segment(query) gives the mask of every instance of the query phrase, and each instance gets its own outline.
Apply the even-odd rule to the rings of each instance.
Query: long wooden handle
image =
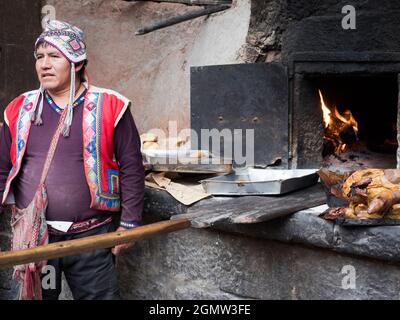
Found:
[[[127,230],[86,237],[80,239],[58,242],[38,247],[10,252],[0,252],[0,269],[12,267],[12,266],[52,259],[81,253],[103,248],[110,248],[117,245],[133,241],[146,239],[167,233],[176,231],[190,227],[190,220],[186,219],[173,220],[163,221]]]

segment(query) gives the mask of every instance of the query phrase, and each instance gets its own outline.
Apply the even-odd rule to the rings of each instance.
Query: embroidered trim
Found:
[[[47,31],[42,33],[42,37],[49,36],[66,36],[70,37],[74,39],[78,39],[79,41],[79,38],[75,33],[67,31],[60,31],[50,30],[52,31]]]
[[[110,193],[110,191],[103,190],[102,179],[102,164],[100,160],[101,140],[101,123],[103,102],[103,98],[101,94],[91,92],[88,96],[88,100],[85,101],[84,112],[83,132],[84,136],[84,143],[85,147],[84,152],[86,155],[85,170],[87,170],[88,183],[93,197],[98,206],[94,208],[100,208],[104,210],[116,211],[120,211],[120,198],[119,193]],[[110,187],[107,185],[103,187]]]
[[[117,170],[109,169],[107,170],[108,180],[108,189],[111,194],[119,193],[119,174]]]
[[[63,109],[58,106],[53,100],[49,94],[45,90],[45,96],[48,103],[54,111],[55,111],[59,114],[61,114],[63,110]],[[77,98],[73,104],[73,108],[77,107],[79,105],[83,102],[85,98],[86,90],[84,90],[84,92]]]
[[[16,177],[20,169],[22,158],[28,137],[31,125],[30,114],[27,110],[26,106],[34,100],[36,92],[32,91],[33,92],[28,93],[19,109],[18,113],[18,117],[15,124],[15,164],[10,171],[6,181],[5,189],[4,189],[2,202],[5,202],[8,196],[13,179]]]

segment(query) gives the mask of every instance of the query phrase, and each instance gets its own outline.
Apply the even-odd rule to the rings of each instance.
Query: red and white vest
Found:
[[[125,97],[114,91],[89,85],[84,101],[82,126],[83,132],[83,150],[84,168],[86,179],[91,195],[91,201],[90,208],[109,211],[120,211],[119,169],[118,164],[114,156],[114,147],[113,143],[114,131],[119,121],[130,105],[130,101]],[[12,142],[10,153],[12,168],[8,175],[2,200],[2,204],[12,202],[13,195],[10,191],[11,183],[20,170],[27,144],[31,125],[30,115],[38,90],[34,90],[23,94],[14,99],[5,109],[4,118],[11,132]]]

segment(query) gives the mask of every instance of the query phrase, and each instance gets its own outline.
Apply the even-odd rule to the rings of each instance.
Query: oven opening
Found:
[[[398,146],[397,135],[398,91],[397,74],[392,75],[366,76],[327,76],[315,78],[313,82],[318,98],[318,106],[321,110],[323,126],[324,127],[322,152],[323,166],[333,169],[357,169],[365,167],[386,168],[396,168],[396,154]]]

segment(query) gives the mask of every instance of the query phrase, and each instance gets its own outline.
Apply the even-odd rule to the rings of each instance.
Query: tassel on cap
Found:
[[[71,74],[70,91],[69,102],[66,108],[67,108],[66,112],[67,112],[64,122],[63,129],[62,127],[61,133],[64,137],[68,137],[70,133],[71,123],[72,125],[73,111],[73,107],[75,92],[75,64],[71,62]]]
[[[34,102],[30,117],[31,121],[33,121],[35,125],[40,125],[42,124],[42,120],[41,116],[43,109],[44,93],[44,89],[42,84],[41,84],[37,95]],[[38,104],[39,102],[39,106],[37,106]]]

